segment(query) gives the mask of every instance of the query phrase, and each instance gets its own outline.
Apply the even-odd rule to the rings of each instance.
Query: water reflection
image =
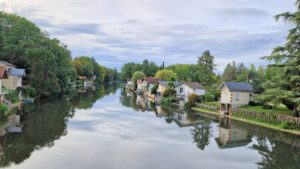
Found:
[[[8,121],[0,130],[0,142],[1,146],[0,161],[0,167],[6,167],[15,164],[19,164],[31,156],[32,152],[42,149],[44,147],[50,147],[54,146],[54,141],[60,139],[60,137],[64,136],[68,133],[67,126],[69,119],[74,116],[75,109],[88,109],[99,99],[106,95],[116,92],[116,86],[108,87],[101,86],[96,90],[88,90],[72,97],[67,96],[51,98],[34,104],[25,106],[15,114],[9,116]],[[22,128],[24,132],[20,132]]]
[[[217,116],[191,111],[185,111],[177,107],[163,107],[156,103],[151,102],[147,98],[118,90],[116,86],[101,86],[95,90],[88,90],[83,93],[49,99],[32,105],[26,106],[20,111],[10,117],[8,123],[0,129],[0,167],[15,168],[44,168],[48,169],[59,168],[97,168],[101,166],[105,168],[173,168],[215,168],[246,169],[250,168],[273,169],[298,169],[300,162],[300,141],[299,137],[244,123]],[[44,151],[46,146],[54,152]],[[55,151],[63,149],[63,154]],[[18,127],[23,132],[16,132]],[[48,164],[57,163],[56,167]],[[31,161],[30,165],[23,161]],[[93,126],[86,129],[82,129],[87,126]],[[36,151],[41,153],[36,155]]]
[[[300,137],[296,136],[249,124],[232,120],[226,117],[220,117],[197,112],[186,112],[182,110],[169,108],[164,108],[156,104],[151,102],[142,96],[136,96],[133,94],[129,94],[125,92],[126,96],[120,96],[123,106],[126,101],[123,99],[131,100],[130,104],[125,105],[135,109],[133,110],[152,111],[160,118],[165,118],[165,120],[168,124],[175,123],[181,128],[188,127],[190,128],[190,133],[197,147],[201,150],[205,150],[205,148],[211,144],[211,137],[213,137],[220,150],[226,149],[243,148],[249,148],[258,152],[260,156],[261,160],[256,163],[258,168],[263,169],[298,169],[300,165]],[[213,124],[218,124],[217,127],[218,131],[212,129]]]

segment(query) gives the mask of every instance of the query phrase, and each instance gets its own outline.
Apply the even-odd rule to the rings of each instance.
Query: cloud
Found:
[[[222,70],[227,63],[233,60],[250,64],[266,64],[259,57],[269,54],[273,48],[284,43],[290,25],[275,22],[272,16],[281,12],[294,10],[294,4],[293,0],[280,1],[268,0],[220,0],[208,0],[204,1],[190,0],[185,1],[173,0],[122,0],[114,1],[97,0],[87,3],[82,0],[67,0],[58,2],[54,0],[30,0],[21,3],[16,0],[10,0],[0,5],[6,11],[16,13],[29,19],[48,32],[50,36],[58,38],[71,49],[73,56],[88,55],[95,57],[98,62],[106,66],[120,68],[124,63],[132,61],[141,62],[144,58],[160,64],[164,61],[168,64],[181,63],[196,63],[197,57],[205,50],[210,50],[215,55],[218,66],[218,71]]]

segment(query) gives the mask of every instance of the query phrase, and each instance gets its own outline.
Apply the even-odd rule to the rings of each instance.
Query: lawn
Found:
[[[203,102],[202,104],[214,106],[220,107],[220,102],[216,101],[214,102]]]
[[[288,109],[288,108],[283,105],[278,106],[277,108],[273,109],[266,109],[261,106],[246,106],[240,107],[240,109],[248,111],[262,112],[267,113],[273,113],[287,115],[292,115],[292,111]]]

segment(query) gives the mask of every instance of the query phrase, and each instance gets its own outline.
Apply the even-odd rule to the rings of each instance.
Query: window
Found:
[[[180,93],[183,93],[183,89],[184,88],[180,87]]]
[[[235,99],[236,101],[240,100],[240,93],[235,93]]]

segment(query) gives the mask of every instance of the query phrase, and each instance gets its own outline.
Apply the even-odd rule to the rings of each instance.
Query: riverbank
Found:
[[[264,122],[260,122],[248,119],[238,117],[234,116],[224,115],[224,116],[232,119],[238,121],[246,123],[255,125],[264,127],[275,130],[288,133],[290,134],[299,135],[300,137],[300,131],[298,130],[283,129],[279,126],[281,125],[272,124]],[[209,110],[201,108],[192,108],[192,110],[193,110],[204,113],[211,114],[219,116],[221,116],[220,114],[211,110]]]

